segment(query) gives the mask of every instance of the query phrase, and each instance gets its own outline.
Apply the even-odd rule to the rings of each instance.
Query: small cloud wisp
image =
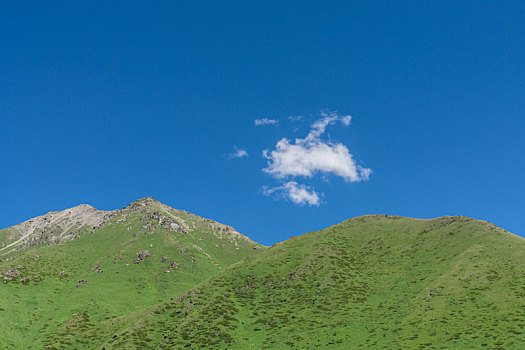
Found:
[[[229,158],[231,159],[236,158],[242,158],[247,157],[249,156],[248,152],[244,149],[239,148],[235,147],[233,152],[229,154]]]
[[[260,118],[262,119],[255,119],[254,122],[255,126],[270,125],[278,126],[279,123],[278,120],[265,118]]]
[[[268,196],[275,194],[280,197],[282,197],[291,201],[296,204],[302,205],[319,206],[320,198],[316,191],[307,186],[303,184],[299,184],[294,181],[290,181],[279,187],[269,188],[264,188],[263,193]]]

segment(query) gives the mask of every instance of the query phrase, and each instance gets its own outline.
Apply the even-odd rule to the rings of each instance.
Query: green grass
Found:
[[[16,240],[16,234],[9,228],[4,229],[0,230],[0,248],[2,248],[5,246],[6,246]]]
[[[105,227],[64,244],[33,249],[0,264],[0,272],[18,264],[24,256],[25,265],[16,281],[0,285],[0,343],[6,347],[69,349],[73,348],[126,349],[146,348],[173,349],[479,349],[521,349],[525,347],[525,264],[525,240],[486,222],[463,217],[448,217],[424,220],[379,215],[359,217],[318,232],[311,232],[264,249],[249,240],[230,241],[227,235],[220,238],[207,222],[184,212],[177,212],[187,223],[196,222],[193,233],[185,235],[165,231],[157,226],[153,232],[132,237],[134,230],[124,231],[125,227],[145,225],[139,214],[119,223],[116,217]],[[164,255],[180,264],[175,273],[165,273],[166,265],[159,261]],[[140,249],[148,249],[152,256],[139,265],[132,262]],[[22,276],[39,275],[41,282],[20,283]],[[74,288],[79,279],[88,279],[89,285]],[[101,275],[93,271],[98,263],[104,271]],[[65,265],[67,276],[58,275]],[[181,245],[188,250],[184,253],[178,252]]]
[[[272,247],[263,254],[235,265],[201,284],[181,298],[159,306],[152,314],[139,317],[133,326],[127,328],[106,342],[105,348],[132,348],[139,345],[149,348],[190,348],[259,349],[293,348],[302,349],[326,348],[341,349],[468,349],[479,348],[502,349],[520,349],[524,347],[525,301],[524,240],[484,222],[462,217],[451,217],[429,220],[376,216],[369,216],[348,221],[325,230],[297,237]]]

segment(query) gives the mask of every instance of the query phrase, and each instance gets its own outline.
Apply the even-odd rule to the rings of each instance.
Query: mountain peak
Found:
[[[144,197],[136,200],[132,202],[128,205],[122,208],[122,210],[132,210],[132,211],[143,208],[148,208],[153,206],[158,207],[159,205],[163,205],[162,203],[150,196],[146,197]]]
[[[147,197],[140,198],[135,201],[136,202],[154,202],[152,201],[159,202],[151,196],[145,196]]]
[[[159,201],[150,196],[148,196],[136,200],[129,205],[146,205],[154,203],[160,203]]]

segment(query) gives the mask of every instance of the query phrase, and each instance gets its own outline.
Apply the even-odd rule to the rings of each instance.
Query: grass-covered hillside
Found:
[[[424,220],[381,215],[364,216],[349,220],[319,232],[311,232],[267,248],[255,243],[229,227],[164,205],[147,197],[123,209],[100,214],[84,207],[74,220],[60,212],[30,223],[45,221],[45,229],[28,230],[28,223],[1,232],[10,237],[10,248],[0,251],[0,315],[0,348],[65,349],[452,349],[525,349],[525,240],[486,222],[458,216]],[[96,217],[97,225],[78,226],[86,221],[85,210]]]
[[[53,348],[90,348],[105,341],[150,307],[166,301],[190,289],[234,263],[262,252],[265,248],[225,225],[168,207],[150,198],[144,198],[123,209],[104,213],[104,218],[98,221],[98,226],[77,227],[79,220],[62,220],[70,210],[52,213],[59,224],[47,225],[45,231],[38,227],[33,231],[19,229],[40,221],[34,220],[4,231],[4,248],[15,242],[21,242],[0,252],[0,310],[0,348],[32,349]],[[62,243],[64,232],[71,232],[73,226],[75,232]],[[88,338],[77,337],[77,334],[90,334]],[[96,334],[88,333],[96,328]]]
[[[318,232],[312,232],[275,245],[262,253],[236,264],[170,301],[140,313],[116,321],[113,329],[79,330],[77,334],[89,344],[96,344],[101,349],[290,349],[525,349],[525,240],[485,222],[463,217],[446,217],[430,220],[422,220],[380,215],[359,217]],[[108,334],[103,344],[91,342],[91,337],[103,331]]]

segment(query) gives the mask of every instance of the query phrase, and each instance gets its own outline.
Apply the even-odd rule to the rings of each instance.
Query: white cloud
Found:
[[[348,115],[340,117],[340,119],[343,125],[348,126],[350,125],[352,118],[350,115]]]
[[[279,179],[284,179],[288,177],[292,177],[301,176],[310,178],[317,173],[327,174],[331,174],[342,177],[346,182],[355,182],[367,180],[372,170],[358,166],[345,144],[322,141],[321,137],[327,126],[339,121],[344,125],[348,125],[352,117],[348,116],[339,117],[336,113],[330,112],[324,112],[320,115],[324,117],[314,123],[308,135],[303,139],[297,139],[293,142],[286,138],[279,140],[275,146],[274,150],[267,150],[263,151],[263,156],[268,159],[268,167],[262,170]]]
[[[311,206],[318,206],[320,202],[320,198],[316,191],[305,185],[296,183],[295,181],[289,181],[283,185],[278,187],[267,189],[269,188],[265,188],[263,193],[268,196],[275,194],[282,196],[288,199],[297,204],[302,205],[307,204]]]
[[[229,156],[231,158],[241,158],[248,157],[248,152],[244,149],[239,148],[235,147],[234,148],[234,152],[230,153]]]
[[[263,194],[289,200],[300,205],[320,206],[320,195],[312,187],[296,182],[297,177],[311,178],[318,174],[325,178],[329,175],[334,175],[342,178],[347,182],[367,181],[373,170],[358,165],[348,148],[343,143],[327,140],[322,137],[328,126],[339,124],[346,127],[351,124],[352,119],[351,115],[339,115],[338,113],[325,110],[320,113],[320,118],[313,123],[308,134],[303,138],[297,138],[293,140],[284,137],[276,143],[273,149],[267,149],[263,151],[263,155],[267,160],[267,167],[262,171],[281,181],[282,185],[273,188],[263,187]],[[289,116],[288,118],[291,122],[302,120],[302,116]],[[261,122],[256,120],[256,125],[271,124],[268,122]]]
[[[255,119],[254,122],[255,126],[268,125],[273,125],[277,126],[279,124],[278,120],[265,118],[260,118],[262,119]]]

